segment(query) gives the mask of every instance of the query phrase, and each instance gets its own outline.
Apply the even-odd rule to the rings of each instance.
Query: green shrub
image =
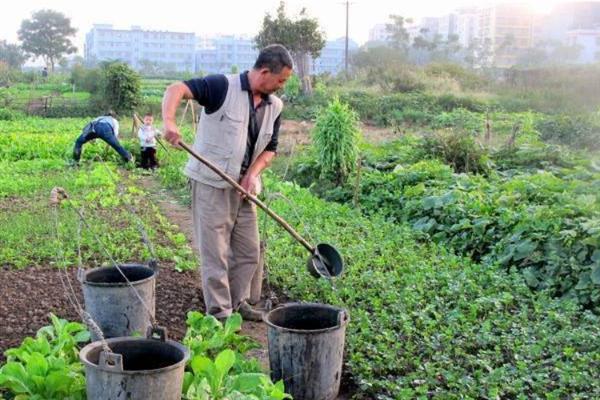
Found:
[[[99,93],[93,97],[96,106],[105,109],[110,108],[120,114],[126,114],[134,110],[141,102],[140,86],[140,75],[124,63],[116,62],[105,65],[103,69],[103,86]]]
[[[10,109],[4,108],[0,108],[0,120],[3,121],[13,121],[22,118],[23,116],[22,114]]]
[[[449,77],[454,79],[459,82],[461,89],[477,90],[485,87],[488,83],[483,77],[469,70],[468,70],[457,64],[449,63],[431,63],[424,67],[425,75],[437,78],[444,77]]]
[[[75,65],[72,70],[70,81],[78,90],[82,90],[93,94],[97,93],[102,90],[103,76],[103,71],[99,68],[88,69],[80,65]]]
[[[543,140],[567,145],[579,148],[586,148],[592,150],[600,149],[600,124],[595,122],[592,118],[584,116],[575,116],[560,115],[556,116],[547,116],[537,121],[536,128],[540,133]]]
[[[286,82],[284,89],[284,93],[288,101],[292,101],[300,95],[301,91],[301,85],[300,78],[294,73]]]
[[[421,150],[426,154],[439,158],[449,165],[458,173],[486,173],[489,169],[489,158],[486,150],[478,143],[474,139],[472,134],[462,131],[449,130],[435,133],[424,136],[421,146]]]
[[[313,147],[322,177],[332,177],[337,184],[342,183],[355,167],[358,154],[358,143],[360,136],[358,125],[358,115],[347,105],[336,98],[326,108],[322,110],[318,117],[312,133],[313,141]]]
[[[83,366],[79,360],[78,353],[80,344],[89,341],[90,336],[85,327],[81,324],[60,319],[51,313],[52,325],[39,329],[35,338],[25,338],[20,346],[6,351],[7,363],[0,368],[0,389],[6,389],[15,399],[64,399],[81,400],[85,399],[85,381],[83,371]]]
[[[436,115],[431,123],[432,128],[456,128],[476,135],[482,133],[485,127],[485,119],[483,114],[474,112],[462,108],[458,108],[448,112],[443,112]]]
[[[281,215],[287,215],[291,224],[310,227],[312,236],[329,241],[342,251],[346,265],[343,276],[335,280],[336,291],[324,280],[315,281],[303,268],[304,249],[273,223],[267,226],[269,240],[278,245],[268,246],[266,263],[279,267],[270,269],[270,282],[280,288],[286,297],[296,300],[322,302],[348,308],[351,320],[346,335],[346,367],[357,387],[354,396],[358,399],[428,399],[490,398],[513,399],[540,398],[596,398],[600,393],[600,348],[597,343],[600,328],[598,316],[577,307],[571,300],[551,299],[546,292],[532,292],[518,273],[504,271],[494,265],[480,265],[454,255],[443,246],[417,241],[418,235],[401,225],[391,223],[382,216],[367,218],[346,206],[327,203],[288,183],[268,182],[266,186],[292,200],[275,200],[272,208]],[[448,167],[432,162],[431,171],[438,170],[434,175],[451,174]],[[389,192],[386,196],[401,204],[400,193]],[[421,184],[427,185],[431,176],[422,176]],[[413,176],[426,166],[409,171]],[[444,209],[429,209],[428,216]],[[393,174],[379,174],[394,180]],[[404,174],[398,174],[398,179],[404,179]]]
[[[484,102],[472,96],[462,95],[464,96],[457,96],[453,94],[447,93],[449,94],[443,94],[434,98],[435,103],[441,110],[446,111],[451,111],[460,108],[476,112],[483,112],[488,109],[488,105]]]

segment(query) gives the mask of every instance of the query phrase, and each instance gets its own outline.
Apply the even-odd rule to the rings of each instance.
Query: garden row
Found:
[[[515,105],[499,103],[491,98],[467,94],[431,93],[416,91],[402,93],[384,94],[366,90],[355,90],[344,88],[327,88],[323,85],[318,85],[312,97],[297,96],[284,111],[285,118],[309,120],[315,119],[320,109],[337,96],[356,111],[362,122],[384,127],[390,127],[400,131],[420,129],[436,130],[449,128],[463,130],[474,135],[484,135],[488,129],[494,137],[505,138],[513,133],[524,134],[536,130],[544,141],[569,145],[578,148],[598,149],[600,145],[600,118],[598,113],[572,114],[553,114],[534,112],[526,105]]]
[[[151,257],[140,240],[139,221],[143,222],[160,258],[175,260],[177,269],[194,268],[195,259],[185,237],[174,228],[160,213],[156,205],[150,203],[145,193],[134,184],[135,171],[129,171],[127,176],[114,166],[119,157],[102,142],[88,143],[85,148],[83,165],[77,169],[68,166],[73,144],[85,120],[81,119],[49,120],[30,118],[18,124],[13,121],[0,122],[0,202],[3,210],[0,220],[0,265],[14,267],[47,265],[56,261],[57,249],[54,232],[54,218],[49,211],[48,200],[51,189],[56,186],[63,187],[72,197],[75,204],[81,206],[91,225],[116,258],[122,260],[143,260]],[[84,229],[81,234],[84,262],[89,265],[108,261],[90,231]],[[60,211],[60,235],[65,238],[77,238],[78,218],[73,208],[65,206]],[[69,265],[75,265],[77,245],[76,240],[64,241],[65,251]],[[132,139],[125,144],[132,149],[137,149]],[[108,162],[86,162],[104,159]],[[131,210],[137,210],[136,215],[132,215]]]
[[[357,398],[398,399],[429,398],[457,399],[462,398],[592,398],[600,395],[599,378],[600,355],[598,317],[588,311],[582,311],[574,301],[553,299],[547,291],[532,292],[521,274],[493,265],[479,264],[453,254],[443,246],[422,241],[409,226],[389,221],[378,215],[367,217],[345,205],[326,202],[293,184],[268,180],[266,199],[273,197],[272,204],[275,210],[316,241],[331,241],[343,254],[347,266],[343,276],[335,281],[335,290],[325,281],[316,282],[304,271],[302,251],[280,228],[269,222],[264,234],[268,241],[267,260],[269,281],[290,298],[339,305],[350,309],[351,321],[347,335],[347,367],[358,386]]]
[[[453,135],[419,138],[407,136],[395,142],[373,147],[364,146],[361,176],[351,175],[343,186],[331,184],[321,177],[317,157],[309,154],[297,158],[292,178],[304,186],[312,186],[313,190],[326,199],[355,204],[367,215],[378,214],[390,221],[407,224],[430,239],[486,265],[496,264],[520,270],[531,287],[538,289],[549,289],[552,295],[575,298],[583,306],[600,310],[600,200],[600,174],[586,158],[569,157],[568,152],[534,141],[519,144],[489,154],[470,138]]]
[[[33,266],[73,267],[80,262],[86,266],[99,266],[109,261],[104,251],[108,251],[113,258],[122,262],[147,260],[152,256],[141,240],[140,224],[154,245],[155,254],[165,267],[172,267],[180,271],[196,267],[197,261],[188,244],[188,239],[166,220],[144,191],[138,187],[136,171],[117,168],[112,152],[106,153],[102,143],[90,143],[86,145],[82,164],[75,168],[69,166],[70,149],[83,120],[42,120],[33,118],[16,123],[0,121],[0,141],[3,147],[0,165],[0,264],[5,268],[19,268]],[[273,384],[257,362],[245,353],[258,346],[238,334],[242,323],[240,315],[234,315],[223,324],[211,317],[205,317],[199,312],[189,312],[188,329],[183,342],[192,352],[184,377],[183,395],[188,400],[227,399],[287,399],[282,382]],[[25,338],[21,346],[5,351],[6,363],[0,366],[0,398],[13,399],[75,400],[85,398],[85,376],[77,352],[90,337],[84,326],[52,316],[50,325],[39,330],[35,338]],[[50,189],[57,186],[65,188],[70,197],[55,214],[49,208]],[[74,206],[82,212],[93,232],[81,226]],[[125,145],[135,147],[136,139]],[[33,273],[30,268],[20,273]],[[99,246],[95,236],[105,245]],[[78,261],[79,249],[83,258]],[[55,232],[58,222],[58,238]]]
[[[240,315],[235,313],[223,324],[213,317],[192,311],[187,315],[187,331],[182,343],[190,350],[190,357],[184,376],[182,391],[183,398],[187,400],[250,400],[254,399],[279,400],[292,398],[284,392],[283,382],[273,384],[269,376],[262,372],[258,360],[248,357],[247,352],[258,346],[246,337],[239,335],[242,323]],[[3,391],[9,399],[52,400],[86,400],[86,387],[84,369],[79,359],[79,351],[82,345],[90,340],[89,332],[79,323],[66,321],[51,314],[51,324],[40,329],[34,338],[26,338],[20,346],[6,351],[7,361],[0,369],[0,398],[4,398]]]
[[[400,221],[392,221],[380,215],[366,216],[348,206],[321,200],[307,190],[269,175],[265,185],[264,200],[313,242],[328,241],[340,249],[347,264],[342,277],[335,280],[335,289],[325,280],[316,281],[305,270],[303,249],[273,222],[260,215],[262,234],[267,243],[267,279],[285,298],[338,305],[350,309],[351,320],[347,334],[346,369],[356,386],[355,398],[399,399],[430,398],[587,398],[600,395],[598,368],[600,364],[600,348],[595,339],[599,334],[598,317],[590,312],[582,312],[574,301],[553,299],[547,291],[532,292],[521,274],[507,271],[500,266],[475,263],[467,258],[454,255],[442,245],[424,241],[425,237]],[[179,173],[187,157],[180,151],[170,156],[171,164],[161,170],[162,184],[183,192],[186,184]]]

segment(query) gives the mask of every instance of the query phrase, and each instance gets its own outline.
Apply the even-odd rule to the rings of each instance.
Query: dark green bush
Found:
[[[102,89],[92,97],[94,106],[104,109],[112,109],[120,114],[126,114],[134,110],[141,102],[141,82],[139,74],[133,70],[126,64],[118,62],[110,63],[103,66],[103,82]]]
[[[330,104],[319,113],[312,134],[313,151],[321,172],[321,176],[331,178],[338,184],[343,183],[348,175],[355,169],[358,153],[358,143],[360,139],[360,132],[358,126],[358,116],[348,105],[335,98]]]
[[[20,113],[16,111],[6,108],[0,108],[0,120],[9,121],[16,120],[22,117],[24,116]]]
[[[489,158],[486,150],[478,143],[474,139],[472,134],[462,131],[445,131],[425,135],[420,145],[421,151],[434,157],[440,159],[453,168],[456,173],[475,173],[479,174],[488,172],[490,168]]]
[[[543,140],[551,142],[563,144],[579,148],[586,148],[592,150],[600,149],[600,125],[587,116],[578,116],[558,115],[556,116],[549,116],[538,120],[535,127],[540,133]]]
[[[474,264],[469,260],[455,256],[443,246],[417,241],[418,236],[402,225],[391,223],[380,216],[366,218],[350,207],[327,203],[288,183],[268,182],[269,189],[283,193],[290,201],[276,200],[271,205],[280,215],[290,215],[292,225],[309,226],[314,237],[333,239],[347,262],[343,277],[335,281],[336,291],[324,280],[316,281],[306,273],[298,273],[303,250],[274,224],[267,224],[267,236],[278,246],[268,246],[267,263],[281,267],[270,270],[271,283],[282,289],[287,297],[295,300],[324,302],[349,309],[352,322],[348,325],[346,365],[357,386],[354,397],[358,399],[543,399],[572,399],[597,398],[600,393],[599,347],[596,341],[600,332],[598,317],[577,307],[571,300],[551,299],[545,291],[531,292],[518,272],[507,272],[495,265]],[[379,174],[380,184],[397,180],[404,181],[404,175]],[[401,192],[382,192],[386,198],[402,206]],[[407,171],[409,175],[417,174],[428,166],[422,165],[416,170]],[[429,209],[429,215],[434,215],[439,209]],[[420,182],[427,186],[430,175]]]

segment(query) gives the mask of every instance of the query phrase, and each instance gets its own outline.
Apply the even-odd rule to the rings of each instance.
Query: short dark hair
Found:
[[[288,50],[283,45],[277,44],[273,44],[267,46],[261,50],[255,63],[253,68],[256,69],[266,68],[273,73],[279,73],[285,67],[292,69],[293,67],[293,60]]]
[[[105,116],[109,116],[115,118],[117,117],[117,115],[115,111],[111,109],[109,109],[109,111],[108,109],[104,115]]]
[[[149,117],[153,117],[153,113],[149,111],[150,112],[146,112],[144,115],[144,117],[149,116]]]

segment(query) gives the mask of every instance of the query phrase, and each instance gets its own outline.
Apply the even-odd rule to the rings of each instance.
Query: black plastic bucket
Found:
[[[80,352],[80,360],[85,364],[87,400],[181,400],[181,395],[185,365],[190,355],[188,349],[179,343],[167,339],[166,334],[161,339],[124,337],[110,339],[106,341],[112,352],[107,354],[103,352],[102,343],[97,341],[85,346]]]
[[[341,379],[346,326],[349,320],[347,311],[333,306],[313,303],[290,303],[269,312],[265,317],[265,321],[268,326],[268,342],[271,376],[274,381],[283,380],[287,393],[291,394],[294,399],[309,400],[326,400],[335,399],[338,395]]]
[[[79,278],[82,288],[86,310],[98,325],[106,338],[130,336],[136,334],[145,335],[147,330],[151,325],[150,312],[154,318],[155,312],[155,284],[157,272],[156,268],[141,264],[124,264],[119,266],[125,275],[142,299],[142,304],[136,293],[116,267],[103,267],[85,270]],[[99,340],[97,336],[92,332],[92,340]]]

